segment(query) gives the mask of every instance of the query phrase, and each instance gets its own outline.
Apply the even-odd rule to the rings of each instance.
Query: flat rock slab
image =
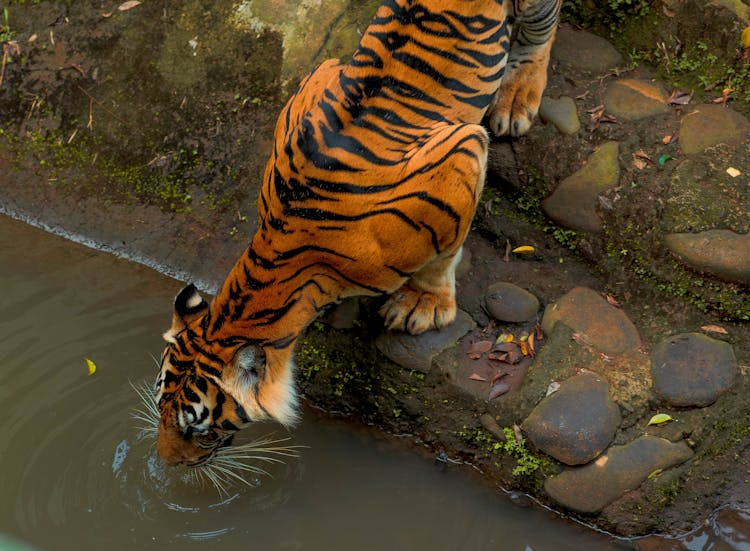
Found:
[[[737,374],[737,362],[732,347],[728,343],[714,339],[698,333],[686,333],[669,337],[661,341],[654,349],[651,355],[651,368],[654,393],[668,404],[675,407],[707,406],[715,402],[719,395],[731,386]]]
[[[497,320],[515,323],[520,323],[531,319],[537,314],[540,304],[536,296],[524,289],[514,284],[507,282],[498,282],[489,286],[485,295],[485,305],[489,314]]]
[[[544,122],[552,123],[562,134],[575,134],[580,128],[580,122],[574,100],[570,96],[565,96],[555,99],[544,96],[542,99],[539,110],[539,115]]]
[[[551,195],[542,202],[542,207],[546,214],[556,222],[566,227],[577,230],[595,233],[601,231],[601,221],[596,211],[598,201],[597,197],[602,192],[617,185],[619,178],[619,165],[618,161],[619,147],[618,142],[606,142],[590,156],[586,164],[579,170],[562,181]]]
[[[548,335],[559,320],[580,335],[582,340],[601,351],[610,354],[620,354],[640,348],[641,340],[636,328],[623,310],[612,305],[596,291],[585,287],[576,287],[562,297],[555,303],[548,306],[545,310],[541,325],[543,332]]]
[[[551,54],[555,60],[568,67],[575,67],[577,70],[597,75],[602,74],[618,66],[623,60],[619,53],[607,40],[582,30],[577,30],[568,25],[562,25],[558,31]]]
[[[687,154],[700,153],[711,147],[721,143],[734,144],[743,140],[750,130],[750,122],[742,115],[728,108],[712,104],[710,105],[699,105],[691,112],[682,118],[679,133],[679,140],[682,151]]]
[[[582,513],[597,513],[626,492],[637,488],[650,474],[659,469],[665,469],[685,462],[693,456],[693,452],[684,441],[674,443],[654,436],[644,435],[624,446],[615,446],[595,461],[582,467],[568,469],[556,476],[546,480],[544,487],[551,498],[568,509]]]
[[[382,353],[395,363],[407,369],[414,369],[426,374],[431,368],[433,358],[449,347],[455,346],[458,340],[475,327],[475,323],[466,312],[458,309],[455,322],[439,331],[429,331],[416,336],[405,333],[381,333],[376,339],[375,344]]]
[[[664,235],[665,246],[680,259],[683,263],[696,270],[710,274],[722,279],[743,284],[750,284],[750,234],[738,234],[728,230],[710,230],[699,233],[676,233]]]
[[[630,79],[615,80],[607,87],[603,98],[606,111],[618,117],[635,120],[669,112],[668,97],[661,86],[644,80]]]
[[[590,462],[609,446],[615,433],[621,423],[621,415],[618,406],[609,398],[609,384],[592,372],[584,371],[560,383],[557,391],[545,397],[524,421],[521,427],[533,444],[540,450],[567,465],[580,465]]]

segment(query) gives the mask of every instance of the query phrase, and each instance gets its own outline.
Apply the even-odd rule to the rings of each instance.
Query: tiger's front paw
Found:
[[[538,112],[542,95],[546,85],[546,64],[543,68],[535,64],[530,64],[519,66],[506,74],[495,96],[495,100],[489,111],[489,126],[496,136],[507,136],[518,137],[528,132]]]
[[[454,294],[450,288],[436,293],[417,290],[405,284],[388,299],[378,312],[385,318],[385,325],[387,329],[405,331],[413,335],[417,335],[432,329],[441,329],[454,321],[456,316],[456,304]]]

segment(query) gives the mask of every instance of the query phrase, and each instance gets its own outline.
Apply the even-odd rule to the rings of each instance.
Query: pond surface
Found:
[[[39,549],[138,549],[157,545],[161,548],[324,550],[340,549],[375,550],[604,550],[625,548],[618,542],[568,523],[545,511],[515,506],[500,492],[484,487],[457,466],[444,468],[368,431],[305,410],[303,426],[289,434],[270,424],[246,430],[245,439],[274,435],[300,448],[300,456],[272,468],[272,477],[251,478],[250,485],[231,486],[223,497],[212,487],[202,487],[179,469],[166,468],[156,457],[152,439],[131,416],[140,403],[130,383],[152,382],[157,368],[151,356],[161,353],[161,333],[168,326],[172,297],[181,284],[144,267],[88,249],[0,215],[0,533]],[[85,358],[93,360],[96,371],[90,375]],[[8,548],[0,536],[0,550]]]

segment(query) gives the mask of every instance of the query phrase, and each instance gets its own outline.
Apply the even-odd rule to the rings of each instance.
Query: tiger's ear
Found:
[[[175,298],[174,305],[174,310],[171,327],[163,336],[166,341],[173,342],[176,335],[186,327],[189,323],[202,316],[208,311],[208,304],[198,292],[195,286],[191,283],[182,289]]]

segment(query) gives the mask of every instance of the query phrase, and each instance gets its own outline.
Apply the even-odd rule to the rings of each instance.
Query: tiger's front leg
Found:
[[[405,254],[410,260],[418,256],[423,259],[420,267],[412,273],[406,283],[396,290],[380,310],[388,329],[404,331],[417,335],[432,329],[441,329],[454,321],[456,316],[455,281],[456,266],[460,260],[462,247],[470,228],[484,184],[489,140],[485,129],[479,125],[466,124],[443,127],[435,131],[422,145],[406,171],[415,175],[411,183],[397,191],[403,199],[403,214],[422,228],[420,240],[406,235],[392,250],[393,255]],[[422,243],[420,252],[409,249],[417,242]]]
[[[513,0],[517,13],[518,34],[511,47],[506,69],[493,103],[488,111],[490,127],[496,136],[510,135],[515,137],[525,134],[529,129],[538,111],[544,89],[547,83],[547,72],[551,48],[558,24],[561,0]]]

